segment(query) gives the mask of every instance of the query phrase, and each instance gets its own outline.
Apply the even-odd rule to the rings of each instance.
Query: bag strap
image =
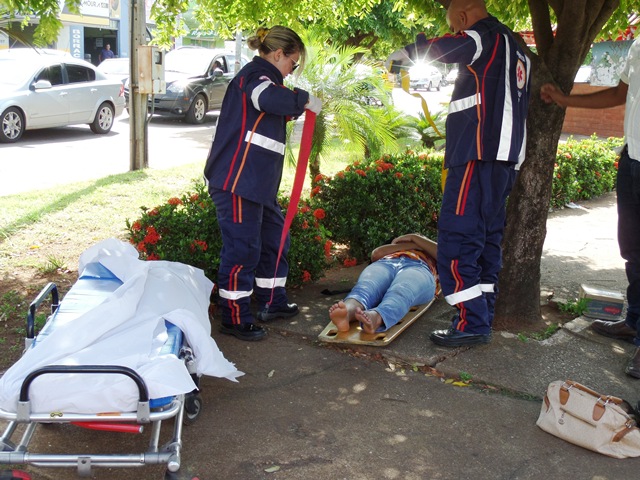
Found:
[[[305,178],[308,162],[311,152],[312,142],[316,119],[316,114],[310,110],[306,110],[300,147],[294,182],[282,232],[280,242],[274,274],[274,280],[277,276],[277,272],[282,253],[291,224],[296,215],[299,201]],[[275,285],[275,280],[271,290],[270,300],[265,307],[267,311],[273,300]]]

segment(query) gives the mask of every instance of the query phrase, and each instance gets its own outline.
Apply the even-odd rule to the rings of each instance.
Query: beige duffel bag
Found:
[[[616,397],[600,394],[578,383],[568,380],[566,381],[555,381],[549,384],[544,399],[539,417],[536,423],[541,429],[573,444],[616,458],[640,457],[640,430],[633,415],[633,410],[628,402]]]

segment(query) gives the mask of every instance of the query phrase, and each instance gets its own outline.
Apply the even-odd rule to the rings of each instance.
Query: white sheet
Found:
[[[88,263],[99,261],[124,283],[101,304],[72,321],[57,328],[31,349],[0,378],[0,409],[15,413],[21,383],[29,372],[47,365],[81,365],[86,364],[127,366],[137,371],[146,382],[151,399],[191,392],[195,386],[183,362],[170,355],[157,355],[167,336],[164,320],[168,320],[183,331],[195,354],[198,374],[225,378],[234,381],[243,374],[224,358],[210,334],[211,328],[208,316],[209,297],[213,286],[200,269],[176,262],[139,260],[137,251],[130,245],[115,239],[108,239],[88,249],[81,255],[79,265],[81,272]],[[88,414],[118,411],[135,411],[138,399],[137,389],[131,380],[124,376],[109,374],[96,375],[90,374],[58,375],[42,375],[33,382],[30,390],[31,410],[35,413],[59,412]]]

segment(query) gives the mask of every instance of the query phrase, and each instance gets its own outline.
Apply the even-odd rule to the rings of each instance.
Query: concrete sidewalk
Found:
[[[328,346],[316,339],[328,322],[327,309],[339,297],[320,294],[323,289],[343,289],[352,286],[361,268],[334,270],[323,281],[289,293],[303,310],[296,318],[268,323],[269,336],[262,342],[250,343],[219,334],[214,324],[213,335],[226,357],[247,374],[237,383],[207,377],[202,382],[204,409],[197,423],[184,429],[181,479],[220,480],[272,479],[276,480],[465,479],[636,479],[640,459],[617,460],[577,447],[545,433],[535,425],[545,389],[552,380],[572,379],[603,393],[619,396],[636,403],[640,384],[623,373],[633,346],[596,335],[587,329],[590,321],[579,317],[546,341],[522,341],[515,335],[495,331],[492,344],[472,348],[448,349],[434,345],[427,337],[433,329],[447,327],[454,310],[442,300],[436,301],[429,311],[387,347]],[[625,292],[626,280],[616,241],[615,194],[610,194],[575,209],[567,209],[551,214],[542,262],[542,288],[566,299],[576,298],[581,283]],[[130,450],[139,438],[51,427],[42,430],[34,445],[73,451],[95,443]],[[95,470],[94,479],[162,479],[163,468],[146,466],[135,470]],[[75,479],[73,470],[30,469],[36,479]],[[473,379],[472,386],[457,386],[446,379],[457,378],[463,371]]]

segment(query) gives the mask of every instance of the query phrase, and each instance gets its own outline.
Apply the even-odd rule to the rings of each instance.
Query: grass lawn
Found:
[[[139,215],[141,206],[152,207],[165,202],[172,197],[181,195],[191,190],[194,183],[202,178],[202,161],[164,170],[149,169],[110,176],[93,181],[80,182],[44,190],[0,197],[0,353],[0,371],[14,362],[19,356],[23,345],[25,317],[29,304],[47,282],[54,281],[63,295],[76,280],[79,255],[87,248],[106,238],[114,237],[126,241],[126,219],[135,220]],[[322,163],[322,172],[330,175],[340,170],[353,158],[349,155],[339,154],[334,161],[329,160]],[[290,192],[295,172],[294,166],[286,166],[280,191]],[[305,189],[310,183],[307,177]]]

